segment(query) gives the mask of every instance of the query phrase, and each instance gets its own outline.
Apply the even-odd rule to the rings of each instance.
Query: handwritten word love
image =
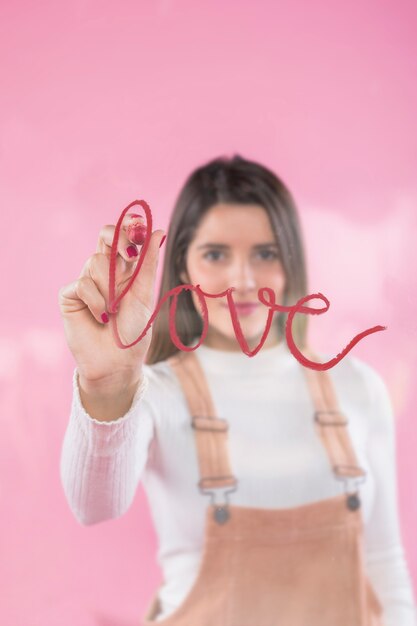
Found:
[[[316,370],[326,370],[331,368],[341,361],[356,344],[367,335],[384,330],[386,326],[376,326],[357,334],[337,356],[324,363],[317,363],[306,358],[295,344],[292,333],[293,319],[297,313],[312,315],[321,315],[329,310],[330,302],[322,293],[311,294],[299,299],[295,305],[289,306],[280,305],[275,302],[275,294],[273,290],[267,287],[259,288],[258,293],[258,300],[269,308],[266,326],[258,346],[251,352],[243,335],[232,296],[233,286],[218,294],[212,294],[204,292],[199,285],[183,284],[172,289],[162,297],[143,331],[135,341],[129,344],[123,344],[119,336],[115,314],[118,310],[118,305],[129,290],[140,270],[148,248],[151,235],[153,222],[150,208],[144,200],[135,200],[123,210],[116,225],[111,249],[109,273],[109,313],[114,314],[113,327],[116,343],[122,350],[131,347],[140,341],[146,334],[163,304],[169,297],[173,297],[170,307],[169,316],[169,328],[171,339],[178,349],[184,351],[194,351],[203,343],[208,331],[208,314],[206,298],[218,298],[226,296],[236,338],[243,352],[250,357],[254,357],[263,345],[268,335],[272,323],[274,311],[288,312],[285,330],[287,344],[294,357],[304,366]],[[146,235],[134,273],[123,291],[116,297],[115,291],[116,281],[116,263],[118,242],[121,225],[126,212],[135,205],[140,205],[145,212],[147,229]],[[198,344],[192,347],[186,346],[181,342],[177,334],[175,323],[178,296],[185,290],[195,291],[201,304],[203,323],[202,335]],[[315,297],[325,302],[325,307],[318,309],[303,305]],[[267,298],[262,294],[267,293]]]

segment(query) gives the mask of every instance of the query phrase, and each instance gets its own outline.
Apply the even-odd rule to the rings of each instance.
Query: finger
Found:
[[[165,230],[159,229],[152,233],[146,255],[144,256],[142,265],[138,274],[135,278],[131,287],[132,293],[146,306],[151,309],[153,307],[154,289],[160,251],[160,243],[165,235]]]
[[[109,281],[110,259],[108,255],[101,253],[96,253],[87,259],[80,273],[80,277],[89,277],[94,281],[99,291],[105,299],[106,307],[108,306],[109,298]],[[132,273],[134,268],[126,262],[119,254],[116,258],[116,267],[115,267],[117,282],[118,284],[126,280]]]
[[[137,258],[139,253],[138,246],[129,237],[128,227],[134,224],[144,224],[144,220],[141,216],[134,214],[128,214],[124,216],[118,236],[117,253],[128,262],[134,262]],[[96,248],[96,252],[104,253],[110,257],[116,226],[114,225],[106,225],[100,230]],[[134,234],[134,230],[129,233]]]
[[[87,276],[82,276],[59,290],[59,302],[60,308],[63,313],[67,313],[79,311],[87,307],[94,318],[101,324],[107,323],[109,318],[106,312],[106,303],[104,298],[91,277]]]

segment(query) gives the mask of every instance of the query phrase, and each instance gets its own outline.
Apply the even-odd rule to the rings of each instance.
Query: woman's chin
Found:
[[[227,349],[242,350],[233,329],[217,327],[210,327],[206,340],[206,346],[211,343],[220,349],[222,344]],[[239,320],[242,331],[243,337],[251,350],[259,344],[266,326],[259,327],[259,325],[247,324]]]

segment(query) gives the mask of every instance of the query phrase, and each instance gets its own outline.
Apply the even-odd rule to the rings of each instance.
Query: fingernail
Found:
[[[137,249],[133,246],[132,247],[131,245],[127,247],[126,250],[127,253],[130,258],[138,255],[138,253]]]
[[[159,249],[161,247],[166,238],[166,233],[162,238],[159,245]]]
[[[106,312],[104,312],[101,314],[101,318],[104,323],[108,323],[109,319],[109,318]]]

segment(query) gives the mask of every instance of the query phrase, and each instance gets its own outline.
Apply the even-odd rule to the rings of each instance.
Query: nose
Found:
[[[252,292],[256,290],[256,280],[255,273],[250,262],[246,260],[236,261],[232,268],[229,287],[235,287],[235,293],[243,295],[248,292]]]

